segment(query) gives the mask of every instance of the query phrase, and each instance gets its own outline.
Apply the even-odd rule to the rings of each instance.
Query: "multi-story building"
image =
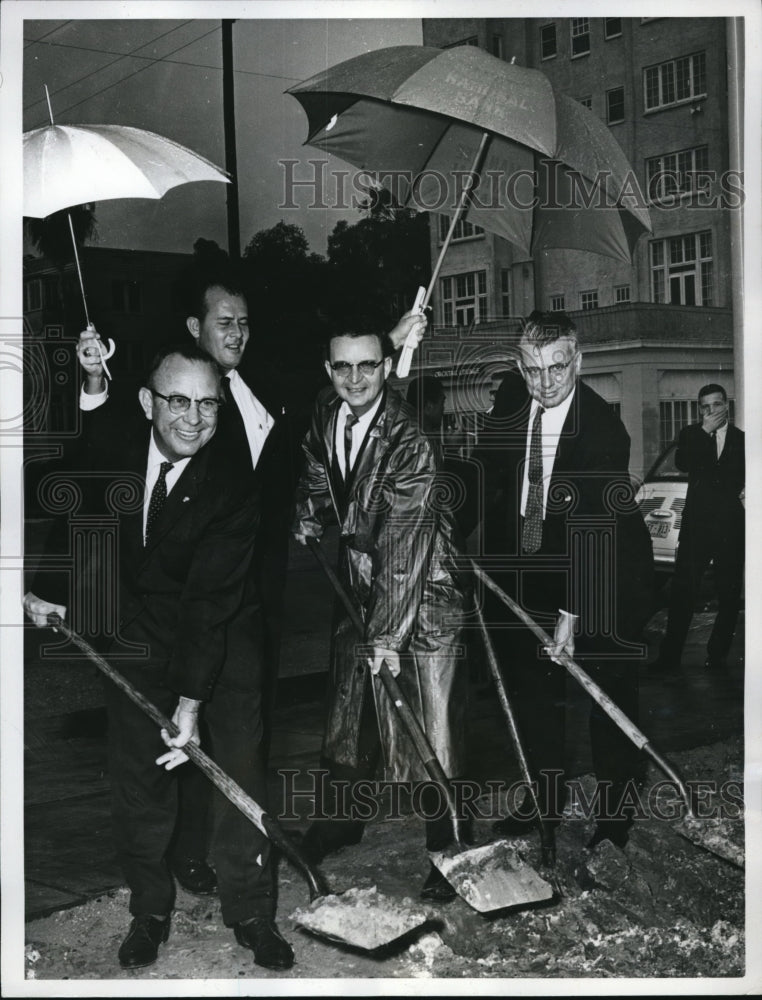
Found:
[[[488,405],[489,376],[500,367],[500,344],[533,308],[567,311],[578,325],[584,345],[583,378],[619,410],[632,438],[632,471],[640,476],[685,423],[695,418],[696,390],[707,381],[720,381],[734,396],[730,213],[740,208],[742,193],[739,179],[729,174],[725,21],[721,18],[551,18],[423,19],[423,41],[432,46],[477,45],[500,58],[543,71],[555,88],[585,104],[608,125],[631,164],[648,205],[653,230],[639,239],[631,264],[583,251],[547,250],[530,257],[500,238],[461,222],[440,273],[433,303],[437,350],[424,365],[439,370],[450,393],[450,406],[469,422],[474,405]],[[481,392],[472,392],[465,402],[459,389],[458,358],[474,367],[479,343],[486,358]],[[449,219],[432,214],[431,239],[432,260],[436,259]]]

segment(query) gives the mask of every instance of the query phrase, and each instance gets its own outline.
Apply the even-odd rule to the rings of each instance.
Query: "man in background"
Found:
[[[675,571],[671,584],[668,626],[657,660],[650,668],[655,672],[680,677],[682,652],[704,573],[711,562],[718,598],[718,611],[707,646],[705,667],[724,671],[738,618],[743,580],[745,544],[745,452],[744,433],[729,423],[727,393],[721,385],[712,383],[701,388],[698,395],[700,422],[683,428],[679,435],[674,464],[689,476],[688,487],[679,535]]]

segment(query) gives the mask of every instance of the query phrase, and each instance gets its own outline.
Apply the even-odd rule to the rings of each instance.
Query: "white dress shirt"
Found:
[[[156,444],[152,430],[150,440],[145,481],[145,489],[143,511],[143,539],[145,545],[148,513],[151,495],[160,473],[161,464],[169,460],[160,451]],[[189,456],[173,463],[173,468],[167,472],[166,479],[167,497],[182,474],[192,456]]]
[[[381,404],[384,395],[382,391],[375,404],[366,413],[359,417],[357,421],[352,427],[352,446],[350,454],[350,468],[353,467],[365,436]],[[337,417],[335,436],[336,457],[343,474],[345,466],[344,429],[347,415],[352,411],[345,400],[341,405]]]
[[[717,458],[720,457],[724,448],[728,425],[727,422],[717,429],[715,433],[716,449]]]
[[[546,511],[548,492],[561,433],[575,393],[576,388],[558,406],[545,409],[542,418],[543,500],[543,519]],[[534,398],[531,405],[527,436],[521,500],[521,515],[525,514],[529,483],[528,482],[529,456],[532,428],[540,405]]]
[[[227,375],[231,393],[242,416],[252,459],[252,467],[256,466],[268,435],[274,424],[274,419],[246,384],[237,371],[233,369]]]

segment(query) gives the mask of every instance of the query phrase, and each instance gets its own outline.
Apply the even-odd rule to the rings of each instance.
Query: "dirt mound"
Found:
[[[115,955],[129,922],[125,889],[27,925],[26,976],[36,979],[209,979],[316,978],[735,977],[744,975],[744,872],[681,837],[672,823],[652,817],[638,820],[623,851],[605,840],[592,851],[586,848],[594,823],[570,810],[558,832],[553,899],[524,909],[516,908],[484,916],[459,899],[441,906],[419,904],[429,920],[416,933],[387,948],[368,952],[328,942],[299,928],[291,915],[308,904],[308,890],[302,877],[284,861],[280,867],[279,927],[295,947],[296,965],[288,974],[271,973],[254,965],[251,953],[237,945],[231,931],[222,925],[217,901],[202,901],[180,892],[169,939],[155,965],[138,973],[119,970]],[[393,898],[416,897],[428,870],[422,822],[412,816],[370,824],[361,843],[327,859],[322,868],[333,891],[373,888]],[[688,776],[722,780],[742,773],[741,740],[675,755],[675,761]],[[527,863],[541,870],[538,836],[534,834],[511,841]],[[486,820],[476,832],[484,838],[490,831]],[[663,777],[653,772],[650,784]]]

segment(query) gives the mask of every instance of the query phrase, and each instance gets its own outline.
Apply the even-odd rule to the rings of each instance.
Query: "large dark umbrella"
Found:
[[[444,49],[403,45],[374,51],[343,62],[288,90],[308,113],[308,143],[373,173],[403,206],[451,214],[451,225],[422,304],[427,304],[458,217],[501,236],[530,255],[549,248],[583,249],[629,262],[635,242],[650,228],[649,216],[631,166],[608,128],[586,107],[554,90],[544,73],[502,61],[471,45]]]

